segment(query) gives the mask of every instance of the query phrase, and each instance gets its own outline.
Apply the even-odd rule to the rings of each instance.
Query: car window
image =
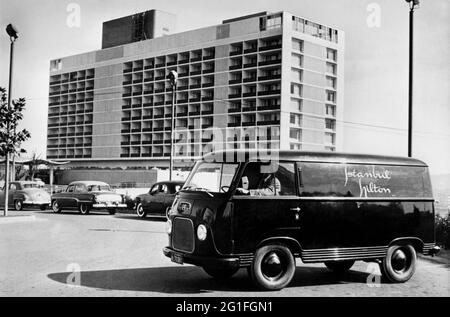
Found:
[[[160,185],[155,185],[151,188],[150,193],[153,194],[154,194],[158,192],[159,186]]]
[[[182,185],[175,185],[175,193],[179,192],[181,189]]]
[[[84,192],[86,191],[86,187],[82,184],[79,184],[75,186],[75,192],[81,193],[79,192]]]
[[[161,184],[160,192],[163,193],[168,194],[169,192],[168,186],[167,184],[163,184],[162,186]]]
[[[16,184],[10,184],[10,190],[17,190],[17,188]]]
[[[70,185],[70,187],[69,185],[66,191],[69,192],[74,192],[74,185]]]

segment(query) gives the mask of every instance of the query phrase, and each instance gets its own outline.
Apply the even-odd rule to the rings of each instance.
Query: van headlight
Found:
[[[170,235],[172,231],[172,222],[171,220],[167,220],[166,225],[166,230],[167,234],[169,234]]]
[[[198,226],[197,231],[197,236],[200,241],[202,241],[206,240],[207,236],[207,229],[205,225],[202,224]]]

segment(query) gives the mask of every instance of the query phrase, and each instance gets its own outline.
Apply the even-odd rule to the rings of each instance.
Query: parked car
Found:
[[[159,216],[166,217],[168,209],[172,204],[176,194],[182,187],[184,182],[176,181],[168,181],[166,182],[160,182],[153,185],[147,194],[138,195],[136,198],[136,208],[135,206],[136,214],[141,218],[145,218],[148,214],[154,216]]]
[[[50,195],[44,188],[41,183],[32,181],[14,181],[9,184],[8,204],[12,207],[17,211],[23,210],[23,207],[32,207],[39,206],[40,209],[43,210],[50,206]],[[4,204],[5,199],[4,190],[0,191],[0,204]]]
[[[76,181],[78,182],[73,182],[68,185],[65,191],[52,195],[51,202],[53,212],[59,213],[64,209],[77,209],[81,214],[86,215],[92,210],[106,210],[111,214],[115,214],[116,210],[118,209],[127,207],[123,200],[122,196],[112,191],[110,187],[107,183],[94,181]]]
[[[390,282],[401,283],[408,281],[414,274],[417,262],[417,252],[430,257],[440,251],[435,242],[434,203],[428,167],[424,162],[411,158],[319,152],[283,151],[269,154],[240,150],[211,153],[207,155],[195,165],[184,186],[177,195],[169,214],[167,225],[169,244],[162,252],[174,262],[179,264],[188,263],[203,267],[206,273],[218,279],[230,278],[241,268],[246,268],[252,280],[261,288],[267,290],[278,290],[287,286],[295,274],[295,258],[301,258],[303,263],[324,263],[327,268],[338,273],[348,271],[356,261],[374,262],[379,264],[382,275]]]

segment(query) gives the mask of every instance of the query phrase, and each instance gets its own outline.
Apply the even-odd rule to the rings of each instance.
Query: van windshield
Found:
[[[202,162],[197,164],[187,180],[182,190],[185,191],[204,191],[208,193],[223,193],[228,191],[238,167],[238,164],[221,163],[210,163]]]

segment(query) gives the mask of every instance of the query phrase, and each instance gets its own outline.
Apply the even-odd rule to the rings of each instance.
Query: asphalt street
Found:
[[[75,212],[59,214],[54,214],[50,211],[29,211],[23,213],[36,215],[34,221],[11,223],[0,223],[0,296],[190,296],[248,297],[256,296],[450,296],[450,263],[437,263],[420,258],[416,272],[412,279],[404,284],[391,284],[381,281],[377,265],[357,262],[349,272],[339,277],[330,272],[321,264],[303,264],[298,259],[296,275],[288,287],[278,292],[260,292],[251,283],[245,270],[240,270],[236,276],[225,282],[216,282],[200,268],[188,265],[181,266],[173,263],[162,254],[162,248],[168,244],[164,220],[149,219],[141,220],[132,215],[121,215],[111,216],[105,213],[99,213],[83,216]]]

